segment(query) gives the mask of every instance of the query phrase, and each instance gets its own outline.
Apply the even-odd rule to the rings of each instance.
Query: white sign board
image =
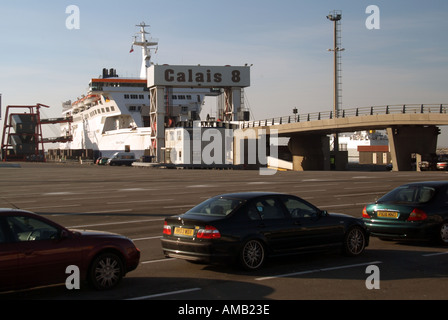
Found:
[[[212,87],[246,87],[250,86],[250,66],[191,66],[153,65],[148,68],[147,78],[148,80],[148,87],[161,86],[186,87]]]

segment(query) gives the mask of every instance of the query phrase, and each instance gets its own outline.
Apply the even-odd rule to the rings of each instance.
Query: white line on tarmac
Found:
[[[150,237],[140,238],[132,239],[132,241],[137,241],[148,240],[159,239],[163,237],[161,236],[153,236],[155,237]]]
[[[117,209],[115,210],[111,210],[95,211],[89,212],[71,213],[64,213],[52,214],[52,216],[62,216],[79,215],[85,215],[100,214],[104,213],[123,212],[130,212],[134,210],[132,209]]]
[[[362,193],[346,194],[341,194],[335,195],[332,197],[350,197],[354,196],[371,195],[384,194],[384,191],[379,191],[377,192]]]
[[[148,264],[153,263],[164,262],[169,261],[176,260],[176,258],[163,258],[165,259],[152,260],[140,262],[142,264]]]
[[[80,228],[98,226],[114,225],[125,224],[130,224],[134,223],[149,222],[162,221],[165,219],[149,219],[147,220],[135,220],[129,221],[115,222],[107,223],[93,224],[87,225],[71,226],[67,228]]]
[[[73,207],[78,207],[82,205],[78,204],[74,205],[70,205],[64,204],[66,205],[51,206],[35,207],[27,208],[23,208],[21,209],[28,210],[33,210],[35,211],[37,209],[56,208],[60,208]]]
[[[196,291],[201,290],[203,290],[200,288],[190,288],[192,289],[187,289],[162,293],[150,295],[138,297],[127,299],[125,300],[142,300],[147,299],[160,297],[170,295],[179,294]]]
[[[196,205],[198,204],[191,204],[189,205],[182,205],[170,206],[166,206],[162,208],[180,208],[187,207],[191,208],[195,206]]]
[[[155,202],[168,201],[172,201],[176,199],[148,199],[146,200],[132,200],[128,201],[112,202],[107,202],[105,203],[109,205],[112,204],[118,204],[135,203],[146,203]]]
[[[332,207],[343,207],[348,206],[348,207],[352,206],[356,206],[365,205],[365,203],[349,203],[347,204],[339,204],[325,205],[319,206],[319,208]]]
[[[357,267],[361,266],[378,264],[383,263],[380,261],[374,261],[372,262],[357,264],[348,265],[335,267],[326,268],[309,270],[292,273],[278,275],[274,276],[270,276],[257,278],[254,280],[260,281],[274,279],[278,278],[295,276],[300,275],[313,273],[343,269]]]

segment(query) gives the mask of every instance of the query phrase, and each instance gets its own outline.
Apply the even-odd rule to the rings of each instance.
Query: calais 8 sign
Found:
[[[148,70],[148,87],[161,86],[188,87],[246,87],[250,86],[250,66],[180,66],[162,65],[152,65]]]

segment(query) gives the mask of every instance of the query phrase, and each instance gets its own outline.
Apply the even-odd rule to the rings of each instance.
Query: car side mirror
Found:
[[[328,215],[328,211],[326,210],[321,210],[320,212],[320,216],[323,217],[327,216]]]
[[[59,236],[59,240],[61,240],[65,239],[69,237],[69,234],[67,230],[63,229],[62,229]]]

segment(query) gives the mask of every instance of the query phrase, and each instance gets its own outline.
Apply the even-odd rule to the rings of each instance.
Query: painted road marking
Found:
[[[334,267],[325,268],[308,270],[298,272],[283,274],[278,275],[274,276],[269,276],[257,278],[254,280],[261,281],[273,279],[287,277],[320,272],[330,271],[344,269],[362,266],[369,265],[373,265],[383,263],[380,261],[375,261],[371,262],[358,264],[347,265]]]

